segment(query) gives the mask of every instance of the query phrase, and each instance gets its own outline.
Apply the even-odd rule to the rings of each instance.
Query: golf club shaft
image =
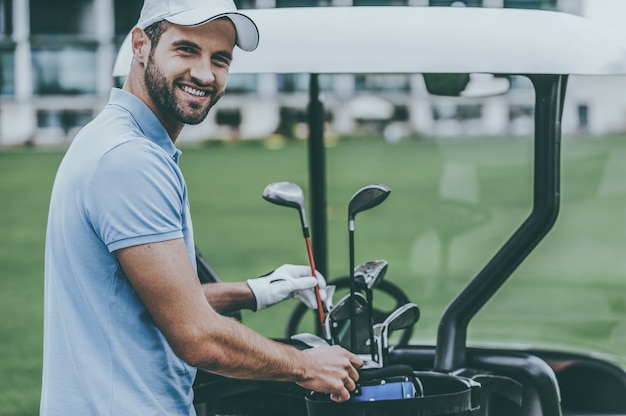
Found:
[[[370,345],[370,352],[372,361],[377,361],[377,356],[375,343],[374,336],[373,327],[374,323],[373,312],[373,289],[366,288],[367,299],[368,303],[368,325]]]
[[[305,240],[309,262],[311,269],[311,273],[313,277],[317,278],[316,273],[316,268],[312,250],[311,241],[307,231],[305,233]],[[319,320],[323,330],[324,324],[325,319],[323,305],[320,294],[319,283],[315,287],[315,294],[317,303]]]
[[[351,317],[350,336],[350,345],[353,352],[356,352],[356,334],[357,334],[355,318],[356,312],[356,305],[354,301],[355,285],[355,280],[354,269],[355,265],[354,250],[354,224],[353,220],[349,220],[349,253],[350,281],[351,310],[350,319]]]

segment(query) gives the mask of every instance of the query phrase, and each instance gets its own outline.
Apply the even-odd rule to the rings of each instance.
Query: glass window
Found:
[[[115,35],[125,36],[134,26],[138,21],[143,1],[141,0],[114,0],[114,9],[115,31]]]
[[[33,45],[32,55],[35,77],[34,94],[39,95],[55,95],[59,94],[68,95],[93,94],[96,92],[96,76],[97,72],[96,45],[76,45],[54,47],[46,46],[37,47]]]
[[[0,35],[10,36],[13,32],[12,17],[12,0],[0,0]]]
[[[309,76],[304,74],[277,74],[278,82],[278,92],[285,92],[308,91],[309,81]]]
[[[283,7],[304,7],[325,6],[332,6],[332,0],[276,0],[276,7],[280,8]]]
[[[238,9],[252,9],[256,7],[256,1],[254,0],[235,0],[235,3]]]
[[[15,46],[11,43],[6,45],[0,45],[0,96],[10,96],[15,94],[15,81],[14,64]]]
[[[306,74],[277,74],[278,91],[283,93],[298,92],[309,92],[310,75]],[[331,75],[319,75],[318,79],[321,91],[332,91],[333,87],[333,79]]]
[[[408,0],[354,0],[353,3],[354,6],[404,6],[408,5]]]
[[[463,120],[482,119],[482,104],[462,104],[456,106],[456,120]]]
[[[69,34],[93,34],[95,25],[93,23],[93,0],[30,0],[30,19],[31,33],[36,35],[41,34],[56,34],[60,35]]]
[[[355,90],[361,92],[365,91],[374,92],[406,92],[410,91],[410,83],[409,76],[404,74],[393,74],[389,75],[355,75]]]
[[[257,74],[229,74],[226,92],[229,93],[252,94],[257,92]]]
[[[509,120],[512,121],[516,120],[520,118],[530,118],[534,117],[534,105],[530,104],[512,104],[509,108]]]
[[[482,0],[429,0],[429,6],[442,6],[444,7],[449,6],[459,6],[478,7],[482,7]]]
[[[36,115],[37,117],[37,127],[42,128],[55,127],[60,128],[67,134],[71,129],[78,127],[82,127],[88,123],[93,117],[92,110],[38,110]]]
[[[539,9],[556,10],[556,0],[504,0],[504,7],[507,8],[535,9]]]

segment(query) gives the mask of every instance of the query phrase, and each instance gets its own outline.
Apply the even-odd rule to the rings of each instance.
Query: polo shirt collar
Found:
[[[120,106],[128,111],[135,120],[147,139],[159,146],[173,158],[177,162],[182,151],[176,148],[166,130],[156,116],[144,102],[134,95],[128,92],[118,88],[113,88],[111,92],[109,103]]]

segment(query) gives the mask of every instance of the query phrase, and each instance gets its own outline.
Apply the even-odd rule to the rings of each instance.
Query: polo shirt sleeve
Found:
[[[93,177],[89,182],[90,186],[85,191],[87,200],[88,214],[92,226],[110,252],[123,248],[137,245],[169,240],[183,237],[183,216],[186,188],[178,166],[171,156],[145,139],[134,139],[125,142],[108,151],[101,159]]]

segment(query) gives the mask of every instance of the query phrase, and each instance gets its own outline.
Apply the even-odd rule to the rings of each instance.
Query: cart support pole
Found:
[[[470,321],[476,314],[498,290],[553,226],[558,215],[560,194],[560,149],[562,106],[566,89],[567,75],[533,75],[529,77],[533,83],[536,95],[535,106],[534,179],[533,209],[530,215],[492,259],[452,302],[444,313],[439,326],[435,356],[434,370],[442,372],[449,372],[466,367],[466,349],[467,329]]]
[[[308,114],[309,135],[308,140],[309,170],[309,179],[311,194],[312,244],[317,268],[324,276],[328,277],[327,242],[326,193],[325,162],[325,153],[323,136],[324,130],[324,107],[319,97],[320,88],[317,74],[310,74],[310,80]]]

